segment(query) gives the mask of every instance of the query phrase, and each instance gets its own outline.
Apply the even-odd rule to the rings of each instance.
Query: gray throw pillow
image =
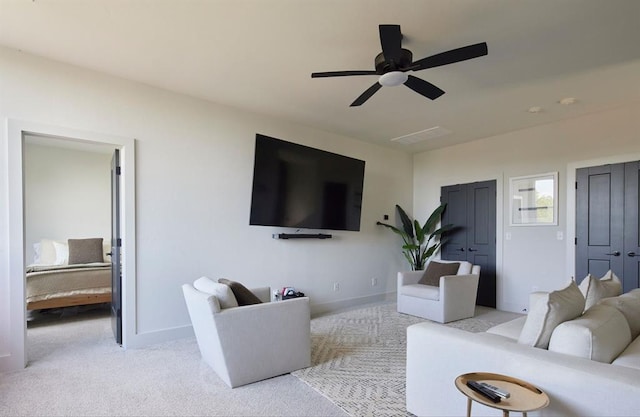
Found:
[[[90,238],[88,239],[68,239],[69,255],[68,264],[80,264],[100,262],[104,262],[103,247],[103,238]]]
[[[263,303],[260,299],[248,289],[240,283],[223,278],[218,279],[218,283],[228,285],[231,289],[236,299],[239,306],[249,305]]]
[[[443,276],[456,275],[458,270],[460,266],[460,262],[447,263],[443,263],[433,261],[429,262],[425,271],[418,283],[423,285],[438,286],[439,288],[440,278]]]

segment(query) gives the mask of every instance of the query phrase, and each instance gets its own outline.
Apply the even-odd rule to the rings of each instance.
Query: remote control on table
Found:
[[[510,393],[506,391],[488,383],[484,382],[480,382],[481,385],[487,388],[496,394],[505,399],[510,397]]]
[[[475,381],[467,381],[466,385],[471,389],[477,392],[490,400],[495,403],[501,402],[501,397],[479,383]]]

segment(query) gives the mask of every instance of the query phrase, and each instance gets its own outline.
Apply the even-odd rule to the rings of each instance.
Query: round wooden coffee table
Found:
[[[527,412],[545,408],[549,403],[549,399],[546,393],[529,383],[525,381],[512,377],[493,373],[478,372],[476,373],[469,373],[458,376],[455,380],[455,385],[467,398],[467,417],[471,417],[471,410],[472,400],[484,405],[504,411],[502,416],[509,416],[509,411],[521,412],[524,417],[527,417]],[[482,395],[474,391],[465,384],[469,381],[486,382],[510,393],[510,397],[495,403]]]

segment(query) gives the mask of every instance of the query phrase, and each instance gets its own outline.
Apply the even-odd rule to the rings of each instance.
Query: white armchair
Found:
[[[456,275],[449,275],[440,277],[438,286],[426,285],[418,283],[425,271],[413,271],[399,272],[397,280],[397,312],[412,315],[443,323],[474,317],[480,270],[480,266],[464,261],[447,261],[437,260],[441,263],[461,262]]]
[[[201,291],[190,284],[184,284],[182,288],[200,351],[205,362],[209,364],[225,383],[232,388],[280,375],[299,369],[310,366],[310,315],[309,298],[303,297],[277,302],[270,302],[271,292],[269,286],[251,290],[263,303],[221,309],[219,295]]]

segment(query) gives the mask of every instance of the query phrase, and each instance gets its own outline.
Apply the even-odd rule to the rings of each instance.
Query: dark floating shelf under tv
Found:
[[[314,234],[297,234],[280,233],[278,234],[274,234],[271,236],[275,239],[327,239],[332,238],[332,234],[320,234],[322,233]]]

